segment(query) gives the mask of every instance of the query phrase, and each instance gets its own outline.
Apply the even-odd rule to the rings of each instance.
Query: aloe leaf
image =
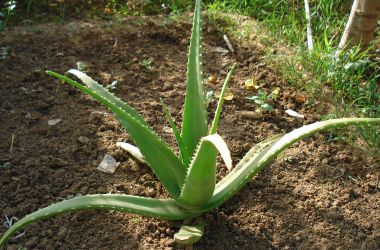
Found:
[[[117,142],[116,145],[124,149],[125,150],[140,162],[145,164],[147,163],[144,158],[139,149],[135,146],[131,144],[123,142]]]
[[[174,239],[176,243],[187,245],[191,245],[199,241],[203,235],[204,233],[204,224],[198,224],[196,225],[182,225],[179,231],[179,232],[174,235]]]
[[[79,78],[87,87],[103,97],[113,103],[120,108],[139,121],[144,125],[148,127],[150,126],[146,123],[146,122],[140,115],[140,114],[125,102],[120,99],[113,94],[106,88],[100,84],[98,83],[86,74],[80,71],[75,69],[71,69],[64,75],[71,74]]]
[[[203,212],[208,211],[221,205],[235,194],[239,190],[254,176],[278,156],[282,152],[287,148],[299,141],[314,134],[328,130],[353,125],[358,126],[370,124],[380,124],[380,118],[343,118],[341,119],[335,119],[314,123],[294,130],[278,139],[277,138],[267,141],[267,145],[263,144],[258,148],[259,150],[255,154],[248,153],[234,169],[223,179],[219,182],[211,199],[203,206],[196,211]]]
[[[216,182],[216,159],[218,151],[222,154],[222,158],[226,160],[226,164],[228,168],[232,168],[232,162],[229,151],[225,142],[218,134],[214,134],[202,138],[190,165],[180,196],[177,201],[180,206],[191,209],[199,207],[205,204],[211,197],[214,191]]]
[[[241,168],[247,165],[252,159],[257,158],[262,154],[268,150],[270,145],[274,143],[281,138],[282,134],[278,134],[258,143],[250,149],[235,167],[232,172],[228,174],[221,180],[216,184],[216,189],[219,189],[220,186],[224,185],[225,182],[229,182],[230,181],[234,178]]]
[[[193,26],[190,41],[187,69],[187,79],[185,103],[184,107],[182,123],[182,137],[188,149],[189,155],[192,155],[201,138],[207,135],[208,130],[206,108],[205,97],[203,84],[202,61],[202,28],[201,5],[201,1],[197,0],[195,4],[195,9],[193,21]]]
[[[181,155],[181,157],[186,166],[188,166],[190,163],[190,158],[186,145],[183,140],[181,135],[174,122],[166,105],[163,101],[164,100],[160,99],[161,104],[163,108],[163,110],[170,125],[173,130],[173,131],[179,147]]]
[[[0,240],[0,247],[13,235],[18,231],[27,225],[33,222],[53,217],[63,213],[81,210],[96,209],[102,209],[113,210],[132,213],[145,216],[153,217],[170,220],[181,220],[199,216],[199,214],[184,210],[178,207],[173,200],[167,199],[155,199],[135,196],[114,194],[99,194],[93,195],[82,196],[60,202],[41,209],[24,217],[9,228],[2,236]]]
[[[209,134],[213,134],[217,132],[218,124],[224,100],[225,93],[228,87],[230,80],[236,69],[237,65],[235,62],[228,73],[222,88],[218,103],[217,108],[214,115],[214,120],[213,120]]]
[[[88,94],[110,109],[116,116],[131,136],[144,157],[162,184],[173,198],[177,198],[180,193],[180,188],[183,184],[186,171],[184,164],[181,161],[161,139],[149,128],[136,119],[114,103],[102,96],[102,92],[97,93],[87,87],[82,85],[77,82],[55,72],[47,71],[47,73],[64,81]]]

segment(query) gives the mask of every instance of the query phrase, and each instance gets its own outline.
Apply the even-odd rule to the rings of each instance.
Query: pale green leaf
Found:
[[[113,94],[106,88],[98,83],[86,74],[80,71],[75,69],[72,69],[66,72],[79,78],[88,88],[92,90],[99,95],[103,97],[123,110],[146,126],[150,127],[149,126],[146,122],[140,115],[140,114],[125,102],[120,99]]]
[[[199,214],[184,210],[178,207],[173,200],[165,199],[155,199],[135,196],[114,194],[99,194],[93,195],[82,196],[60,202],[41,209],[26,216],[17,222],[8,230],[3,234],[0,240],[0,249],[8,239],[18,231],[27,225],[33,222],[53,217],[63,213],[81,210],[96,209],[102,209],[113,210],[132,213],[145,216],[171,220],[182,220],[187,218],[191,218],[199,216]]]
[[[117,142],[116,145],[124,149],[125,150],[140,162],[145,164],[147,163],[144,158],[139,149],[135,146],[131,144],[123,142]]]
[[[199,241],[203,235],[204,231],[204,224],[198,224],[196,225],[182,225],[179,231],[179,232],[174,235],[174,239],[176,243],[187,245],[191,245]]]
[[[177,200],[178,204],[186,208],[197,208],[203,206],[211,197],[214,191],[216,182],[216,159],[218,151],[219,150],[229,169],[232,169],[232,162],[229,151],[225,142],[218,134],[214,134],[204,137],[201,141],[191,162],[180,196]]]
[[[248,153],[233,170],[216,185],[215,191],[211,199],[201,208],[197,209],[197,211],[208,211],[219,206],[229,199],[249,181],[254,176],[265,167],[287,148],[299,141],[305,138],[313,135],[317,133],[336,128],[345,127],[352,125],[359,126],[370,124],[380,124],[380,118],[344,118],[340,119],[334,119],[315,123],[296,129],[280,138],[273,138],[258,147],[258,151],[254,149],[253,151]]]
[[[171,195],[173,198],[177,198],[180,193],[180,188],[183,184],[185,176],[186,169],[184,165],[181,161],[161,139],[149,128],[114,103],[102,96],[103,92],[99,92],[99,94],[71,79],[51,71],[47,71],[47,73],[56,77],[66,82],[88,94],[110,109],[111,109],[121,123],[131,136],[147,162],[162,184]]]

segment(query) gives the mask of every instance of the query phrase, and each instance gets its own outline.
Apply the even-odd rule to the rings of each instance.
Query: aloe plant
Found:
[[[199,217],[204,213],[216,208],[228,200],[254,176],[284,150],[303,138],[328,129],[348,126],[380,123],[380,118],[346,118],[319,122],[299,128],[287,134],[275,136],[255,145],[233,169],[231,158],[226,143],[217,132],[218,123],[223,103],[223,96],[237,64],[232,66],[226,78],[210,130],[208,128],[202,70],[201,9],[201,0],[196,0],[195,9],[187,69],[187,84],[182,126],[181,132],[175,125],[166,106],[162,102],[165,115],[173,129],[180,151],[179,155],[175,154],[161,138],[157,135],[137,112],[125,102],[116,97],[104,87],[82,72],[75,69],[69,70],[65,76],[48,70],[47,73],[81,90],[109,108],[133,139],[138,149],[128,146],[124,148],[133,150],[133,155],[145,163],[150,167],[171,197],[166,199],[157,199],[121,194],[106,194],[88,195],[62,201],[39,210],[26,216],[18,221],[3,234],[0,240],[0,248],[16,232],[32,222],[52,217],[67,212],[90,209],[108,209],[127,212],[169,220],[182,220]],[[200,239],[204,230],[202,225],[187,225],[182,228],[175,238],[180,243],[191,244]],[[220,181],[216,183],[216,159],[219,151],[227,167],[231,171]],[[82,80],[83,85],[67,77],[68,73]]]

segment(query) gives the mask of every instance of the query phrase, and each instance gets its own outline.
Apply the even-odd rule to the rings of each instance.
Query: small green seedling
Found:
[[[325,130],[353,125],[380,124],[380,118],[347,118],[323,121],[304,126],[287,134],[272,137],[259,143],[249,150],[239,163],[233,168],[229,151],[225,142],[221,136],[216,133],[225,93],[236,64],[233,65],[224,83],[210,130],[208,126],[202,69],[202,39],[201,0],[197,0],[195,4],[195,11],[187,67],[187,84],[181,131],[176,126],[166,106],[163,104],[165,114],[172,128],[180,150],[178,155],[157,135],[138,112],[81,71],[75,69],[67,71],[81,80],[84,85],[65,76],[48,70],[48,74],[56,77],[81,90],[109,108],[127,131],[138,148],[134,153],[139,158],[145,161],[155,174],[171,198],[158,199],[122,194],[102,194],[86,195],[62,201],[41,209],[26,216],[15,223],[2,236],[0,240],[1,247],[11,236],[30,223],[55,216],[63,213],[91,209],[109,209],[169,220],[182,220],[199,217],[203,214],[220,206],[228,200],[235,194],[254,176],[277,157],[285,149],[304,138]],[[204,230],[202,225],[184,225],[176,236],[176,241],[191,245],[200,239]],[[216,175],[217,157],[219,151],[230,173],[217,183]]]
[[[143,59],[143,60],[138,63],[146,69],[149,70],[153,69],[152,68],[153,58],[149,57],[150,58]]]
[[[112,92],[115,90],[116,90],[118,82],[119,81],[114,81],[110,84],[106,85],[106,87],[105,88]]]
[[[269,112],[273,111],[273,106],[269,104],[268,103],[269,100],[273,99],[272,94],[267,95],[265,92],[260,90],[257,95],[253,96],[246,97],[246,99],[254,101],[255,103],[259,105],[259,107],[254,111],[258,113],[262,113],[265,111]]]

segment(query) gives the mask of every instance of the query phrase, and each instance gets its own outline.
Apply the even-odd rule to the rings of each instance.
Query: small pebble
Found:
[[[49,126],[53,126],[61,122],[63,120],[61,119],[57,118],[59,119],[54,119],[48,120],[48,124]]]
[[[79,136],[78,141],[82,143],[83,144],[88,144],[89,142],[90,141],[88,137],[84,136]]]

